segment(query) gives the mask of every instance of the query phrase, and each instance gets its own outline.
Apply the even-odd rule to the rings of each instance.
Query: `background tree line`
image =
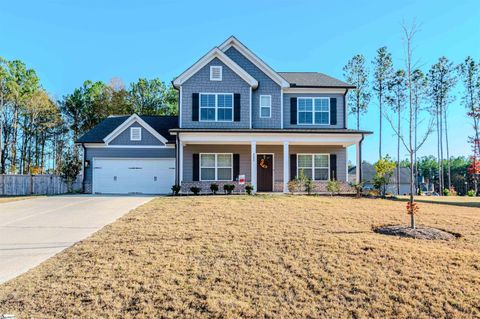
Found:
[[[119,78],[114,78],[107,84],[101,81],[86,81],[72,92],[56,100],[43,88],[35,70],[28,68],[22,61],[16,60],[10,61],[0,57],[0,141],[1,145],[0,162],[0,174],[59,173],[63,162],[68,155],[78,156],[79,150],[72,144],[76,139],[108,116],[136,113],[140,115],[176,115],[178,94],[171,84],[166,84],[159,79],[139,79],[126,87]]]
[[[384,124],[385,119],[395,133],[397,140],[396,166],[412,165],[412,180],[418,181],[417,175],[428,177],[427,171],[419,166],[428,158],[429,163],[435,165],[429,170],[434,172],[436,189],[441,194],[444,190],[460,185],[460,176],[471,182],[477,194],[480,174],[480,76],[479,62],[469,56],[461,63],[456,65],[446,57],[442,56],[426,70],[413,62],[412,41],[418,29],[414,22],[411,27],[402,26],[404,47],[403,65],[395,67],[392,55],[385,46],[378,49],[371,63],[372,68],[368,68],[366,58],[361,54],[356,54],[348,61],[343,70],[345,80],[358,88],[349,93],[348,101],[350,112],[355,115],[357,129],[361,128],[361,116],[365,114],[372,102],[378,107],[378,118],[379,124],[378,159],[385,157],[382,147]],[[448,116],[449,112],[462,113],[471,120],[470,135],[471,154],[467,167],[460,174],[455,166],[455,175],[452,169],[452,165],[457,165],[459,160],[450,156],[450,142]],[[436,157],[429,156],[418,160],[416,155],[431,134],[435,134],[437,152]],[[412,157],[401,164],[401,150],[407,151]],[[457,92],[460,92],[460,104],[452,103],[458,99]],[[397,181],[401,180],[397,174]]]

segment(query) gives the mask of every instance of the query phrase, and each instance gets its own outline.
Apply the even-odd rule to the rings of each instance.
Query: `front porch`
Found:
[[[289,192],[288,185],[289,181],[295,178],[302,172],[316,183],[316,192],[326,192],[326,187],[328,180],[333,179],[339,181],[343,192],[349,191],[347,146],[356,145],[356,155],[357,168],[362,166],[357,164],[361,161],[361,135],[347,134],[343,136],[322,134],[235,134],[189,133],[183,132],[177,134],[177,184],[181,185],[183,193],[189,193],[192,186],[199,187],[202,193],[210,193],[210,185],[214,183],[219,185],[219,192],[223,192],[223,184],[235,184],[235,192],[243,192],[246,185],[252,185],[255,192]],[[239,176],[245,177],[245,185],[239,182]],[[362,173],[357,169],[357,181]]]

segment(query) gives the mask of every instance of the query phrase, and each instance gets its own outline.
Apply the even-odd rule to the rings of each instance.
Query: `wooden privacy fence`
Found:
[[[67,184],[63,179],[63,178],[57,175],[0,175],[0,195],[8,196],[19,195],[47,195],[62,194],[70,192]],[[82,187],[81,178],[77,178],[77,179],[72,186],[73,191],[81,191]]]

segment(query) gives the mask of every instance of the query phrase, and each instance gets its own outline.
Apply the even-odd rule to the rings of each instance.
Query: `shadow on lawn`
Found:
[[[437,200],[433,199],[423,198],[416,197],[415,200],[417,202],[433,204],[449,205],[467,207],[480,208],[480,201],[460,201],[450,200],[452,201],[446,200]],[[407,202],[409,198],[392,198],[392,200]],[[444,198],[446,197],[442,197],[440,198]]]

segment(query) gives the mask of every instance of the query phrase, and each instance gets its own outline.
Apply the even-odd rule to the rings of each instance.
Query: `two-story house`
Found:
[[[85,177],[84,182],[86,192],[103,193],[168,193],[173,184],[182,185],[182,192],[188,192],[191,186],[200,186],[206,193],[212,183],[223,184],[236,184],[236,190],[243,190],[244,184],[239,182],[239,177],[245,177],[246,183],[254,186],[255,191],[266,192],[288,192],[288,182],[302,172],[317,183],[317,191],[324,191],[328,180],[335,179],[342,183],[344,190],[348,189],[347,147],[356,145],[356,164],[361,162],[361,145],[365,135],[372,132],[348,129],[346,95],[353,86],[321,73],[311,72],[276,72],[233,36],[219,46],[212,49],[173,81],[173,85],[179,92],[179,117],[131,116],[117,116],[108,118],[77,141],[84,146]],[[359,181],[361,173],[359,169],[356,173]]]

